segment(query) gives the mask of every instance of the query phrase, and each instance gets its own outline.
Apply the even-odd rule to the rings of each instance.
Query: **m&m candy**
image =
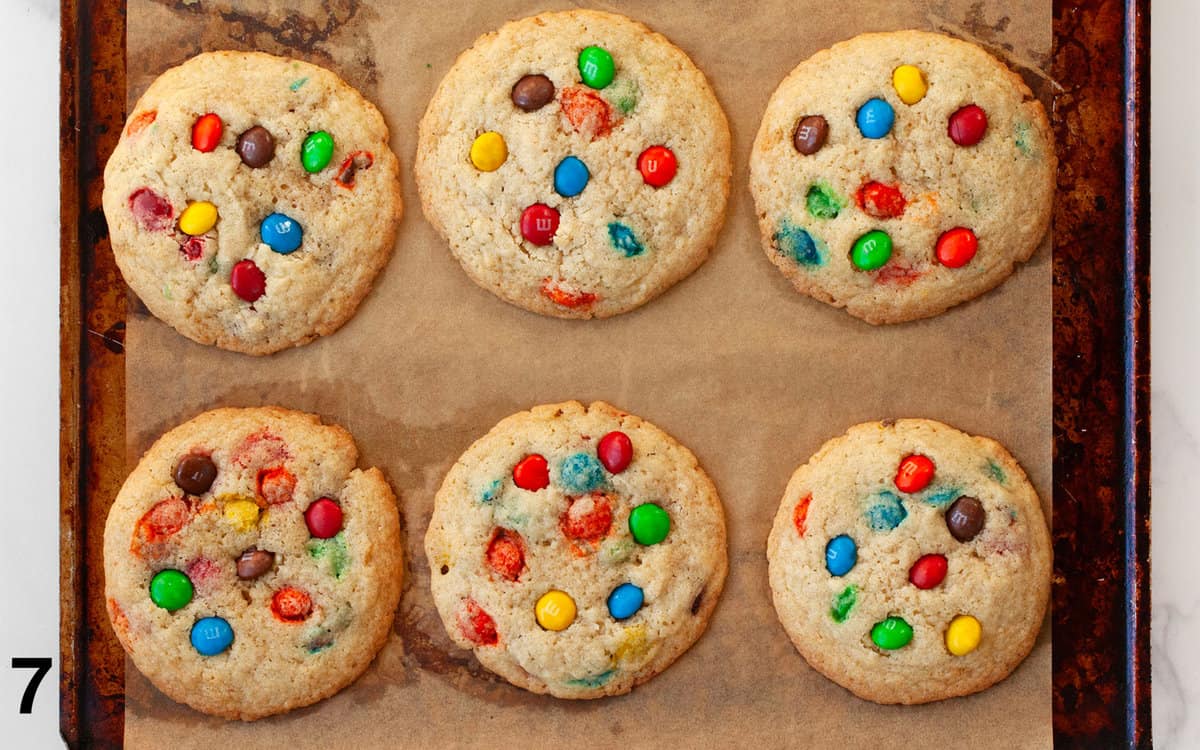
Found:
[[[877,647],[884,650],[894,650],[904,647],[911,642],[913,635],[912,627],[901,617],[891,616],[873,626],[870,634],[872,640]]]
[[[558,590],[550,590],[540,597],[535,606],[535,618],[539,625],[546,630],[555,631],[562,631],[571,625],[575,618],[577,613],[575,601],[565,592]]]
[[[951,268],[960,268],[972,260],[978,249],[978,241],[976,236],[969,228],[957,227],[942,234],[939,238],[936,245],[936,257],[942,265]]]
[[[588,46],[581,51],[578,58],[578,65],[581,77],[584,83],[592,89],[603,89],[611,83],[615,74],[615,65],[611,54],[603,48],[596,46]]]
[[[892,255],[892,240],[888,234],[880,230],[872,230],[858,238],[854,243],[851,254],[852,263],[858,268],[865,271],[875,270],[885,265]]]
[[[192,600],[194,592],[193,585],[188,576],[179,570],[167,569],[158,572],[152,579],[149,588],[150,600],[160,608],[173,612],[185,606]]]
[[[948,124],[948,135],[956,144],[965,147],[972,146],[980,142],[986,133],[988,125],[988,119],[985,111],[974,103],[961,108],[950,116]]]
[[[644,593],[641,588],[631,583],[623,583],[614,589],[610,594],[607,600],[607,605],[611,616],[617,620],[625,620],[634,615],[644,604]]]
[[[247,499],[235,499],[225,502],[223,510],[223,517],[237,531],[245,532],[254,529],[258,523],[260,515],[260,509],[255,501]]]
[[[564,197],[573,197],[579,195],[584,189],[590,180],[590,173],[583,161],[574,156],[568,156],[557,165],[554,172],[554,188],[556,192]]]
[[[956,656],[965,656],[977,648],[981,640],[982,628],[978,620],[971,615],[958,615],[952,620],[945,633],[945,641],[948,652]]]
[[[859,109],[856,116],[856,123],[862,135],[869,139],[882,139],[891,131],[894,121],[894,111],[890,104],[879,98],[872,98],[862,105]]]
[[[939,554],[927,554],[920,557],[911,567],[909,573],[909,581],[919,589],[926,590],[936,587],[945,579],[948,567],[948,562],[946,556]]]
[[[523,211],[520,221],[520,228],[523,238],[537,246],[550,245],[558,228],[560,216],[557,210],[541,203],[537,203],[528,207]]]
[[[490,172],[497,170],[506,160],[508,155],[506,142],[501,134],[493,131],[487,131],[476,137],[470,148],[469,156],[472,163],[479,171]]]
[[[223,129],[223,125],[220,117],[213,113],[207,113],[196,120],[192,129],[192,144],[194,149],[203,152],[212,152],[219,144]]]
[[[287,623],[297,623],[306,620],[313,611],[313,603],[310,595],[305,591],[292,587],[286,587],[274,593],[270,605],[271,612],[277,620]]]
[[[252,168],[259,168],[264,166],[272,160],[275,152],[275,142],[271,133],[264,126],[256,125],[243,132],[238,136],[235,146],[235,150],[245,165]]]
[[[846,534],[842,534],[831,539],[827,544],[825,552],[826,567],[829,573],[836,577],[844,576],[852,570],[857,561],[857,546],[854,540]]]
[[[549,486],[549,470],[547,461],[541,454],[531,454],[526,456],[514,466],[512,471],[513,481],[519,488],[530,491],[537,491]]]
[[[213,656],[221,653],[228,649],[232,643],[234,638],[233,630],[227,621],[221,617],[211,616],[197,620],[190,632],[190,642],[197,652],[204,656]]]
[[[893,72],[893,86],[901,100],[907,105],[914,105],[923,99],[927,91],[927,84],[921,70],[915,66],[906,64],[897,67]]]
[[[299,222],[282,213],[273,213],[264,218],[260,225],[260,239],[274,251],[281,254],[288,254],[299,248],[303,239],[303,230]]]
[[[333,537],[341,530],[343,523],[343,512],[339,505],[329,498],[323,497],[312,503],[305,511],[304,515],[306,524],[313,537],[324,539]]]
[[[902,492],[911,493],[919,492],[929,485],[933,477],[935,469],[933,462],[926,456],[918,454],[913,454],[905,457],[900,463],[894,481],[895,486]]]
[[[793,145],[796,151],[803,155],[810,155],[816,153],[825,145],[828,135],[828,123],[822,115],[810,115],[800,118],[793,133]]]
[[[677,172],[677,161],[675,156],[669,148],[659,145],[648,147],[638,158],[638,168],[642,175],[645,183],[656,188],[664,187],[671,182]]]
[[[245,259],[235,264],[231,270],[230,283],[233,291],[239,298],[252,303],[261,297],[265,293],[266,279],[265,275],[251,259]]]
[[[218,218],[218,212],[216,207],[213,203],[206,201],[197,201],[188,205],[179,217],[179,231],[191,236],[203,235],[214,227]]]
[[[308,173],[317,173],[326,167],[332,159],[334,148],[333,138],[327,131],[321,130],[310,134],[303,140],[301,155],[302,166]]]
[[[486,549],[485,558],[489,567],[503,578],[510,581],[517,581],[526,566],[525,561],[524,541],[519,533],[510,529],[497,527],[493,532],[492,537]]]
[[[217,467],[209,455],[198,453],[190,453],[180,459],[173,472],[173,478],[177,486],[189,494],[198,496],[208,491],[215,480],[217,473]]]
[[[629,528],[636,542],[646,546],[657,544],[663,541],[669,533],[671,523],[669,514],[659,505],[652,503],[645,503],[634,508],[629,517]]]
[[[611,473],[616,474],[625,470],[631,461],[633,449],[631,440],[628,435],[620,431],[612,431],[603,436],[597,444],[597,456],[605,468]]]
[[[945,516],[946,525],[951,535],[959,542],[967,542],[974,538],[983,528],[986,518],[986,513],[980,501],[976,497],[964,496],[957,499],[947,510]]]
[[[534,112],[553,100],[555,92],[555,87],[553,83],[547,76],[540,74],[530,74],[522,77],[512,88],[511,97],[514,105],[525,112]]]

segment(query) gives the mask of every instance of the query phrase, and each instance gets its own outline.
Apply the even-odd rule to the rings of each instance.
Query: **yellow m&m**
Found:
[[[969,615],[958,615],[951,622],[945,633],[945,641],[947,649],[955,656],[964,656],[976,649],[981,639],[981,625],[977,619]]]
[[[488,172],[495,171],[506,161],[508,153],[504,138],[498,133],[491,130],[480,135],[475,139],[470,148],[470,159],[473,165],[481,171]]]
[[[901,100],[908,105],[914,105],[923,99],[927,91],[927,85],[923,74],[920,69],[912,65],[901,65],[893,71],[893,86]]]
[[[224,518],[238,531],[248,531],[253,529],[259,520],[259,507],[254,501],[243,499],[234,499],[225,502],[223,513]]]
[[[214,227],[218,217],[217,207],[210,202],[204,201],[190,203],[182,213],[179,220],[179,227],[182,232],[191,236],[203,235]]]
[[[573,623],[577,612],[575,603],[569,595],[559,590],[551,590],[541,596],[535,606],[535,616],[538,623],[542,628],[552,631],[560,631],[565,629]]]

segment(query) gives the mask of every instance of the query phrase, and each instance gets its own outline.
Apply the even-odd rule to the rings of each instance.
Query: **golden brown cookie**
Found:
[[[702,635],[723,587],[727,566],[725,519],[715,488],[691,452],[653,425],[603,403],[542,405],[505,419],[469,448],[452,468],[437,495],[425,545],[436,606],[449,635],[459,646],[472,650],[483,666],[522,688],[563,698],[590,698],[625,693],[665,669]]]
[[[389,132],[378,110],[334,73],[304,62],[259,53],[217,52],[201,54],[161,74],[137,102],[105,170],[103,204],[115,256],[124,278],[154,315],[195,341],[251,354],[267,354],[330,334],[352,316],[390,255],[402,210],[397,160],[388,145]]]
[[[811,666],[860,697],[880,703],[922,703],[981,691],[1009,675],[1032,649],[1047,609],[1051,569],[1050,539],[1039,498],[1015,459],[994,440],[971,436],[932,420],[908,419],[891,422],[861,424],[827,443],[791,477],[767,543],[770,584],[776,610],[791,640]]]
[[[976,45],[934,33],[902,31],[865,34],[818,53],[795,68],[771,96],[751,153],[751,182],[766,254],[800,292],[841,308],[871,324],[894,323],[932,316],[994,288],[1034,252],[1049,228],[1056,162],[1051,132],[1044,110],[1018,75]]]
[[[105,596],[114,631],[139,670],[167,695],[208,714],[250,720],[311,704],[340,690],[361,675],[387,639],[400,594],[403,569],[396,499],[379,469],[356,469],[358,453],[351,436],[340,427],[322,424],[316,416],[272,407],[208,411],[166,433],[150,448],[124,484],[108,515],[104,536]]]

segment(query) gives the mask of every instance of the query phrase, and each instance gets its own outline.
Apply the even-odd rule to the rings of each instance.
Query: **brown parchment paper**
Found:
[[[401,498],[408,576],[392,639],[364,676],[341,694],[312,707],[247,725],[210,718],[164,698],[127,662],[126,740],[130,747],[642,747],[1044,747],[1051,743],[1051,672],[1048,624],[1031,655],[1009,679],[979,695],[918,707],[883,707],[859,700],[809,668],[787,640],[770,603],[764,544],[789,475],[825,441],[860,421],[891,417],[930,417],[1001,440],[1023,464],[1048,506],[1051,483],[1051,281],[1048,242],[999,289],[934,319],[877,329],[794,292],[761,251],[747,180],[747,155],[768,97],[786,73],[814,52],[861,32],[907,28],[943,30],[979,42],[1011,63],[1046,101],[1045,65],[1051,46],[1051,0],[771,0],[767,2],[629,2],[596,4],[641,20],[679,44],[709,77],[733,130],[734,170],[729,217],[711,258],[697,273],[640,310],[601,322],[546,319],[507,305],[471,283],[422,215],[411,171],[418,121],[435,87],[461,50],[507,20],[569,5],[555,0],[377,3],[360,0],[264,2],[128,0],[129,104],[160,71],[206,49],[239,48],[294,55],[333,68],[382,108],[401,162],[406,211],[393,258],[355,318],[334,336],[267,358],[253,358],[193,344],[138,309],[130,319],[126,344],[130,466],[160,433],[201,411],[223,405],[279,404],[320,414],[354,432],[365,464],[381,466]],[[484,672],[469,654],[453,648],[433,610],[422,543],[437,486],[458,455],[502,417],[535,404],[570,399],[606,399],[663,427],[695,452],[720,490],[728,519],[731,574],[708,631],[675,665],[626,697],[571,703],[526,693]]]

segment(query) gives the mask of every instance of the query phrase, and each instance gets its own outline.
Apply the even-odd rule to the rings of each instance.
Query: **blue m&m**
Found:
[[[211,616],[197,620],[190,631],[190,640],[197,652],[204,656],[212,656],[224,652],[232,643],[234,636],[231,626],[225,619],[215,616]]]
[[[281,254],[288,254],[298,249],[302,242],[303,236],[303,230],[299,223],[286,215],[281,213],[272,213],[263,220],[260,226],[260,235],[262,242],[266,244],[274,251]]]
[[[611,616],[617,620],[624,620],[634,615],[642,606],[644,602],[644,594],[641,588],[631,583],[623,583],[614,589],[610,594],[607,600],[607,605]]]
[[[857,125],[862,135],[869,139],[880,139],[888,135],[892,128],[894,121],[894,111],[890,104],[879,98],[872,98],[862,105],[859,109],[856,116]]]
[[[855,566],[857,559],[857,547],[853,539],[847,535],[843,534],[833,538],[828,543],[825,551],[826,567],[830,574],[834,576],[844,576]]]
[[[574,156],[567,156],[556,166],[554,173],[554,190],[563,197],[573,197],[578,195],[584,190],[590,178],[590,173],[583,161]]]

